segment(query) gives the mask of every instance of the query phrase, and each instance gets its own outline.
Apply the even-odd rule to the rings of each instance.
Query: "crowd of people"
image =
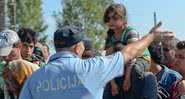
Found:
[[[185,91],[185,83],[184,79],[185,73],[185,41],[181,41],[176,38],[173,32],[166,30],[161,30],[160,27],[163,24],[160,22],[152,28],[145,37],[140,37],[136,29],[128,24],[127,19],[127,11],[124,5],[120,4],[111,4],[106,10],[103,17],[104,23],[108,27],[104,51],[104,53],[97,50],[92,47],[92,40],[85,35],[80,27],[69,25],[71,26],[64,26],[58,29],[54,33],[54,45],[56,53],[50,56],[48,44],[44,42],[39,42],[38,37],[38,33],[29,28],[20,28],[17,32],[10,30],[5,30],[0,32],[0,67],[1,71],[0,82],[0,99],[184,99]]]

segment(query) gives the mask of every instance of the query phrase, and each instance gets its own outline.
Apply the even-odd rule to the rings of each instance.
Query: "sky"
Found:
[[[120,3],[125,5],[127,9],[128,15],[128,20],[129,24],[135,28],[141,35],[145,35],[150,29],[154,24],[153,13],[155,11],[157,16],[157,20],[158,22],[161,21],[163,22],[162,29],[170,30],[174,32],[175,32],[177,38],[178,38],[181,40],[185,40],[185,11],[182,9],[185,9],[184,3],[185,5],[185,0],[115,0],[116,3]],[[54,19],[52,16],[54,11],[58,12],[58,11],[62,10],[61,5],[61,0],[43,0],[43,6],[42,4],[43,10],[43,14],[46,24],[48,24],[49,27],[48,28],[45,32],[49,35],[49,39],[52,39],[53,33],[55,32],[56,28],[56,24]]]

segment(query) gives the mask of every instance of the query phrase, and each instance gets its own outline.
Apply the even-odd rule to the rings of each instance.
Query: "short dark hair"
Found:
[[[163,60],[163,55],[162,48],[161,44],[154,44],[153,46],[153,44],[149,46],[149,49],[148,47],[151,57],[151,59],[157,64],[161,64],[162,61],[160,60]]]
[[[98,56],[98,52],[95,50],[87,50],[83,52],[82,57],[83,59],[92,58],[96,56]],[[100,56],[100,55],[99,54],[99,56]]]
[[[36,44],[38,40],[38,36],[37,32],[36,32],[29,28],[22,28],[17,31],[19,32],[17,32],[19,37],[22,43],[23,42],[32,43],[32,41],[35,45]]]
[[[176,50],[178,48],[176,46],[177,44],[180,40],[177,38],[173,38],[173,39],[162,43],[165,44],[166,44],[170,50]]]
[[[179,41],[176,46],[177,46],[178,49],[185,49],[185,41]]]

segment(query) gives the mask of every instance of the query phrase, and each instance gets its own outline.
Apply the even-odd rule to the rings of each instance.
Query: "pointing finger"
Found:
[[[149,33],[152,33],[159,28],[162,24],[162,22],[160,22],[152,28]]]

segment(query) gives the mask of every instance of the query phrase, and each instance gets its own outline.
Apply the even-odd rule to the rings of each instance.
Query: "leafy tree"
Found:
[[[27,27],[31,28],[35,31],[40,32],[42,32],[47,29],[47,25],[43,23],[45,22],[44,21],[42,15],[42,10],[41,6],[42,2],[41,1],[43,0],[15,0],[16,2],[16,28],[18,29],[23,27]],[[8,18],[10,22],[9,23],[9,27],[11,27],[13,19],[12,12],[13,11],[12,6],[12,0],[8,0]]]
[[[0,31],[4,30],[5,26],[5,18],[4,9],[5,11],[4,6],[4,2],[5,4],[4,0],[0,0]]]
[[[93,40],[93,47],[96,48],[101,48],[104,42],[105,37],[106,33],[105,32],[106,30],[104,26],[103,20],[103,16],[105,9],[114,1],[112,0],[62,0],[62,4],[61,2],[63,8],[61,12],[54,13],[54,16],[56,20],[57,26],[59,28],[63,26],[64,25],[74,25],[82,27],[87,35],[87,36]]]

